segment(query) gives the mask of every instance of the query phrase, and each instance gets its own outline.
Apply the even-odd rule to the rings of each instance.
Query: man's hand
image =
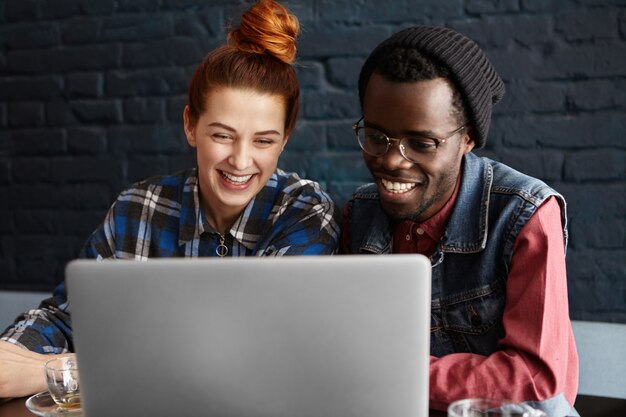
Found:
[[[20,347],[8,342],[0,341],[0,398],[23,397],[47,390],[45,375],[44,365],[47,360],[51,359],[55,355],[45,355],[36,353]]]

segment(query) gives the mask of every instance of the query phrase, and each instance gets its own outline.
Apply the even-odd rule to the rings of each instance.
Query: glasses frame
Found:
[[[385,150],[383,153],[377,154],[372,153],[365,149],[364,146],[359,139],[359,131],[367,127],[358,125],[365,119],[363,115],[357,122],[352,125],[352,128],[355,134],[360,147],[366,154],[376,157],[382,157],[388,153],[392,146],[392,142],[398,142],[401,155],[408,161],[413,163],[417,163],[420,161],[415,161],[409,158],[405,153],[406,146],[402,142],[408,138],[406,137],[398,138],[394,138],[375,128],[369,128],[380,132],[381,135],[387,139],[387,145]],[[467,127],[467,123],[465,123],[445,136],[440,138],[428,135],[420,135],[426,138],[433,140],[435,144],[435,153],[441,144],[445,143],[449,139]]]

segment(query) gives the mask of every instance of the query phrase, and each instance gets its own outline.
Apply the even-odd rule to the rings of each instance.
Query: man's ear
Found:
[[[186,105],[183,112],[184,128],[185,135],[189,145],[195,148],[196,146],[195,130],[196,126],[194,121],[193,123],[190,115],[190,111],[188,106]]]
[[[462,140],[463,154],[467,154],[475,147],[476,143],[475,137],[476,131],[472,125],[468,125],[465,130]]]
[[[289,137],[290,136],[286,136],[284,139],[281,149],[281,154],[282,152],[285,148],[285,147],[287,144]]]

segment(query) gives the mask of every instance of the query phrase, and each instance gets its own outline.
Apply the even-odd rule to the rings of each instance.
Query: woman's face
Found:
[[[185,108],[184,115],[185,131],[189,144],[197,149],[197,159],[201,201],[204,210],[213,226],[219,227],[224,220],[234,221],[250,201],[264,186],[276,168],[279,156],[288,139],[285,135],[285,105],[280,96],[263,94],[253,90],[221,87],[213,90],[207,95],[204,112],[193,122],[189,116],[189,108]]]

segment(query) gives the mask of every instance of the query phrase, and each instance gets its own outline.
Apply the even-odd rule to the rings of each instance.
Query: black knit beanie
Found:
[[[476,131],[476,148],[482,148],[485,144],[489,129],[492,111],[492,107],[503,97],[505,90],[504,84],[484,53],[475,42],[463,35],[451,29],[443,27],[416,26],[398,32],[377,46],[367,59],[362,68],[359,79],[359,95],[362,102],[366,86],[380,59],[385,59],[386,53],[397,47],[415,49],[427,57],[447,67],[452,81],[460,92],[466,107],[470,121]]]

